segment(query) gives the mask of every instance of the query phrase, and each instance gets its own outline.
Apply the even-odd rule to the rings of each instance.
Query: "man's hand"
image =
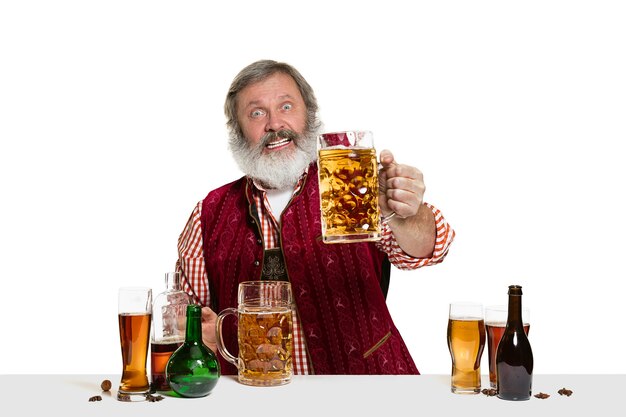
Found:
[[[436,237],[436,229],[434,215],[430,208],[423,204],[423,198],[425,190],[425,186],[422,173],[416,168],[408,165],[398,164],[390,150],[383,150],[380,154],[380,162],[382,167],[379,173],[379,205],[383,216],[389,217],[388,223],[397,242],[404,252],[411,256],[418,258],[427,258],[432,256]]]
[[[213,352],[217,354],[216,331],[216,324],[217,314],[208,307],[202,307],[202,336],[204,344],[208,346]]]
[[[382,167],[379,174],[379,203],[383,216],[388,216],[394,211],[398,217],[407,218],[416,215],[422,203],[425,190],[422,172],[416,168],[408,165],[398,164],[393,155],[389,150],[383,150],[380,154],[380,160]]]

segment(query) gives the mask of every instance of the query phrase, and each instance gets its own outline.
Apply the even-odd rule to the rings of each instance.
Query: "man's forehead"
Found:
[[[265,100],[271,99],[282,100],[289,100],[302,99],[299,89],[292,77],[287,74],[279,73],[270,75],[264,79],[251,84],[247,86],[238,93],[240,105],[247,106],[251,104],[257,104]]]
[[[283,100],[291,100],[295,99],[295,97],[289,94],[281,94],[273,96],[277,99],[282,101]],[[265,100],[259,99],[252,99],[246,103],[242,103],[245,104],[249,104],[247,105],[254,104],[259,104]]]

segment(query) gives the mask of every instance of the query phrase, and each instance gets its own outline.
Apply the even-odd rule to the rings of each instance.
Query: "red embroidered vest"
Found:
[[[318,186],[317,166],[312,164],[302,189],[291,201],[282,214],[281,245],[288,276],[291,283],[309,357],[309,369],[312,374],[419,374],[410,354],[389,313],[380,284],[382,264],[386,256],[371,243],[325,244],[321,240],[320,208]],[[252,212],[254,206],[246,177],[211,191],[203,201],[201,221],[202,225],[203,249],[213,310],[218,312],[228,307],[236,307],[238,282],[260,279],[264,253],[259,227]],[[231,353],[237,357],[237,335],[234,319],[226,318],[223,329],[225,344]],[[219,356],[223,374],[236,374],[236,369]]]

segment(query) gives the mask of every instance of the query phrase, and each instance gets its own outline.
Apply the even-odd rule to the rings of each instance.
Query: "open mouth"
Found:
[[[268,143],[266,146],[267,149],[275,149],[283,147],[289,144],[292,140],[293,139],[287,138],[281,138],[280,140]]]

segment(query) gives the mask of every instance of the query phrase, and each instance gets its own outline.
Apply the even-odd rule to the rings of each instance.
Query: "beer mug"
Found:
[[[451,391],[458,394],[480,394],[481,384],[480,363],[485,344],[485,328],[482,305],[475,303],[451,303],[449,309],[449,316],[447,332],[448,345],[452,360]]]
[[[118,293],[118,317],[121,349],[123,364],[123,371],[117,397],[121,401],[144,401],[150,389],[147,374],[147,356],[149,344],[151,319],[152,293],[151,288],[135,287],[121,287]]]
[[[227,308],[218,315],[216,322],[216,336],[218,350],[223,357],[238,369],[238,379],[242,384],[257,386],[266,386],[283,385],[290,382],[293,374],[292,363],[292,342],[293,333],[292,310],[292,295],[290,283],[282,281],[247,281],[239,284],[238,291],[238,308]],[[237,316],[238,322],[237,326],[238,358],[234,357],[227,349],[223,340],[223,319],[230,314]]]
[[[489,306],[485,308],[485,323],[487,338],[490,387],[496,388],[496,355],[499,342],[503,335],[507,320],[508,312],[507,306]],[[522,309],[522,318],[526,335],[529,333],[530,321],[530,314],[529,309]]]
[[[381,235],[381,220],[378,199],[379,186],[377,157],[373,142],[373,134],[369,131],[346,131],[318,135],[318,167],[322,233],[324,243],[336,243],[380,240]]]

